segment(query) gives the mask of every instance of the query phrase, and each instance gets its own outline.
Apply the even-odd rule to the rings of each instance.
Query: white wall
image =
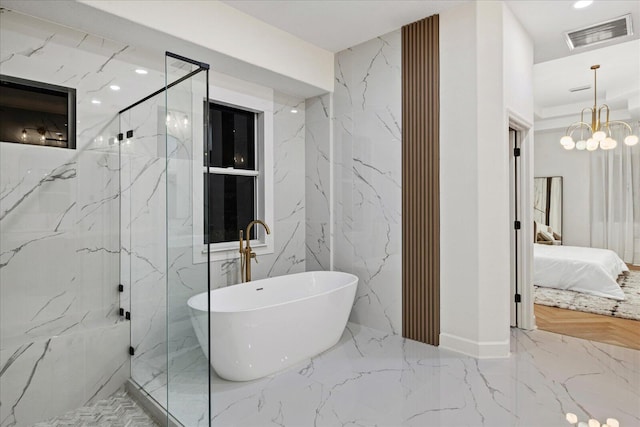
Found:
[[[528,96],[532,91],[531,67],[532,45],[517,22],[501,2],[474,2],[443,12],[440,17],[441,91],[441,338],[441,346],[480,357],[501,357],[509,354],[510,262],[509,179],[508,110],[528,122],[533,122],[533,109]],[[512,55],[519,50],[525,50],[524,54]]]
[[[563,176],[563,244],[574,246],[582,246],[589,247],[591,235],[590,220],[590,152],[563,149],[559,142],[560,138],[564,135],[564,130],[535,132],[535,154],[534,169],[536,177],[553,176]]]
[[[532,330],[535,326],[535,318],[533,308],[533,247],[528,236],[532,236],[533,208],[534,144],[533,122],[534,115],[533,80],[534,47],[532,39],[516,18],[507,5],[503,2],[503,24],[504,28],[503,47],[504,51],[505,105],[510,126],[518,131],[521,156],[518,162],[519,173],[517,189],[520,203],[519,218],[523,227],[517,232],[511,231],[513,237],[516,232],[519,238],[518,258],[518,269],[514,268],[515,259],[512,259],[512,274],[517,276],[518,283],[528,285],[520,287],[519,291],[522,296],[522,302],[516,311],[512,299],[510,303],[515,321],[519,327]],[[515,282],[513,282],[511,295],[515,292]],[[514,254],[515,249],[512,245],[510,253]],[[515,202],[511,200],[511,207]],[[516,243],[512,237],[512,243]]]
[[[474,7],[466,6],[453,9],[440,15],[440,45],[441,93],[440,134],[441,285],[441,345],[446,346],[447,340],[444,335],[463,338],[476,344],[479,340],[478,332],[466,321],[479,318],[478,298],[479,292],[477,277],[479,266],[478,216],[477,165],[478,145],[476,141],[478,97],[476,86],[477,49],[476,44],[476,12]],[[465,126],[458,126],[459,121],[464,121]],[[465,268],[459,268],[462,262]]]

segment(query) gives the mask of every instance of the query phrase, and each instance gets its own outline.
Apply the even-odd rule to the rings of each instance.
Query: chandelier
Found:
[[[601,65],[594,65],[590,67],[594,73],[594,103],[593,107],[587,107],[582,110],[580,116],[580,121],[571,124],[567,129],[565,135],[560,140],[561,145],[567,150],[572,150],[572,149],[593,151],[598,149],[607,150],[614,149],[617,145],[617,141],[611,137],[611,127],[617,125],[623,126],[626,136],[623,143],[630,146],[636,145],[639,140],[638,136],[633,134],[631,126],[625,122],[621,121],[609,120],[610,110],[606,103],[599,107],[597,104],[597,70]],[[588,110],[591,114],[591,124],[584,121],[584,112]],[[579,140],[575,142],[572,135],[577,131],[581,132]],[[606,113],[604,123],[602,120],[603,113]]]

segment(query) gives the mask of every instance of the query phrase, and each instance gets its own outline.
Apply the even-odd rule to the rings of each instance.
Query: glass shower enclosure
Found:
[[[210,380],[208,332],[202,337],[208,344],[201,346],[191,324],[188,300],[192,296],[209,291],[209,252],[200,210],[204,209],[207,183],[203,161],[209,143],[207,131],[209,65],[167,52],[165,58],[165,87],[120,112],[117,122],[110,124],[118,129],[120,184],[120,244],[121,314],[130,320],[131,342],[131,384],[144,396],[166,411],[167,425],[210,425]]]

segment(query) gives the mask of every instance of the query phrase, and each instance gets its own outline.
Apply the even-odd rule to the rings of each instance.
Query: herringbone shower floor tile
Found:
[[[35,424],[34,427],[148,427],[157,427],[158,425],[123,391],[117,393],[106,399],[101,400],[90,406],[83,407],[57,418]]]

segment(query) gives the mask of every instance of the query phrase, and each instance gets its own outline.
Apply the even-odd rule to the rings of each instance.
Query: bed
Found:
[[[583,247],[555,245],[534,244],[534,284],[538,286],[574,291],[619,300],[624,300],[625,296],[617,281],[619,274],[628,274],[629,270],[625,263],[611,250]]]

